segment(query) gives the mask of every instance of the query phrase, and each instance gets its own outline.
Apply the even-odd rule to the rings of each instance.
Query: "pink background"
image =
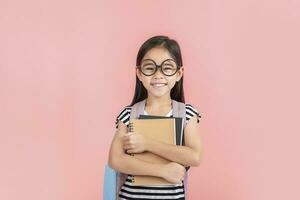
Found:
[[[201,112],[200,132],[203,145],[203,159],[200,167],[191,169],[189,186],[190,200],[266,200],[299,199],[299,150],[299,110],[300,38],[300,3],[296,0],[285,1],[257,0],[162,1],[138,0],[133,1],[59,0],[44,1],[32,0],[0,0],[0,7],[0,176],[0,199],[13,200],[94,200],[102,199],[102,180],[110,143],[115,129],[115,118],[122,108],[130,103],[134,92],[134,70],[136,55],[141,44],[152,35],[164,34],[176,39],[180,43],[185,67],[185,88],[186,102],[191,103]]]

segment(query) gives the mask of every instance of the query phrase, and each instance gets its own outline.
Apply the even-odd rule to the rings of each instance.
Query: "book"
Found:
[[[146,137],[157,141],[169,144],[176,145],[176,125],[175,118],[164,118],[154,119],[156,118],[151,119],[131,119],[129,123],[129,127],[130,131],[134,131],[137,134],[142,134]],[[173,184],[162,178],[153,176],[134,175],[132,181],[134,185],[171,185]],[[164,164],[172,162],[164,158],[155,154],[146,151],[142,153],[132,154],[135,158],[148,162],[160,164]]]
[[[175,118],[176,134],[176,145],[182,145],[183,139],[184,141],[183,134],[183,119],[180,117],[171,117],[163,116],[147,115],[141,115],[140,114],[139,119],[153,119],[170,118]]]
[[[171,117],[163,116],[147,115],[141,115],[140,114],[139,119],[153,119],[170,118],[175,118],[176,128],[176,145],[180,145],[180,146],[184,145],[184,129],[183,118],[179,117]],[[190,168],[190,166],[185,166],[187,172]]]

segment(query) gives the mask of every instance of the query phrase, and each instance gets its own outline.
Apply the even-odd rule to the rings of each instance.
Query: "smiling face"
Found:
[[[137,68],[136,73],[139,79],[147,90],[148,91],[148,95],[152,95],[156,97],[159,97],[167,95],[170,96],[171,89],[173,88],[176,83],[176,81],[180,80],[183,74],[183,67],[180,67],[174,76],[167,76],[162,73],[161,68],[158,69],[155,74],[154,74],[150,76],[146,76],[138,69]],[[163,61],[167,60],[168,59],[172,59],[174,60],[168,51],[168,50],[163,47],[155,47],[151,49],[145,54],[145,55],[142,60],[148,59],[152,59],[157,65],[161,65]]]

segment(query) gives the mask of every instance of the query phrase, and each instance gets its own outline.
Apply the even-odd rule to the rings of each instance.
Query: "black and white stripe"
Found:
[[[185,104],[186,110],[186,121],[187,121],[193,117],[193,116],[197,115],[197,123],[199,123],[199,118],[201,118],[201,116],[197,110],[190,104]]]
[[[132,184],[132,180],[133,176],[132,175],[128,175],[126,180],[124,184],[122,186],[120,191],[119,192],[119,199],[127,200],[134,199],[141,199],[145,200],[150,199],[185,199],[184,192],[184,186],[183,182],[179,184],[177,184],[170,186],[136,186]],[[127,127],[129,124],[129,122],[131,110],[132,107],[128,106],[126,106],[120,113],[117,117],[115,123],[117,124],[120,119]],[[187,121],[196,115],[200,118],[199,112],[190,104],[186,104],[186,121]],[[172,112],[170,116],[172,117]],[[199,123],[199,119],[198,117],[198,121]]]
[[[119,198],[122,199],[184,199],[184,187],[183,182],[169,186],[136,186],[132,184],[132,175],[128,175],[128,176],[119,193]]]
[[[130,115],[132,107],[128,106],[124,107],[123,109],[117,117],[115,122],[116,126],[119,120],[123,122],[124,124],[128,126],[130,118]],[[118,126],[115,127],[118,128]]]
[[[123,108],[123,109],[117,117],[116,120],[115,124],[117,124],[120,119],[124,124],[128,126],[130,117],[131,109],[133,107],[129,106],[127,106]],[[199,124],[199,118],[201,118],[201,116],[197,110],[190,104],[185,104],[186,110],[186,121],[187,121],[193,117],[193,116],[197,115],[197,121]],[[116,127],[117,129],[117,126]]]

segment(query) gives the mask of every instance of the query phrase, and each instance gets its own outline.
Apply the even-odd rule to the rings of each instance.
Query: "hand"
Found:
[[[172,162],[167,164],[162,167],[161,172],[162,173],[161,176],[163,178],[169,182],[176,184],[180,183],[184,178],[185,172],[186,172],[185,167],[175,162]]]
[[[128,132],[123,138],[123,146],[124,150],[128,153],[141,153],[147,150],[146,145],[147,144],[147,140],[143,135],[135,133],[136,132]]]

